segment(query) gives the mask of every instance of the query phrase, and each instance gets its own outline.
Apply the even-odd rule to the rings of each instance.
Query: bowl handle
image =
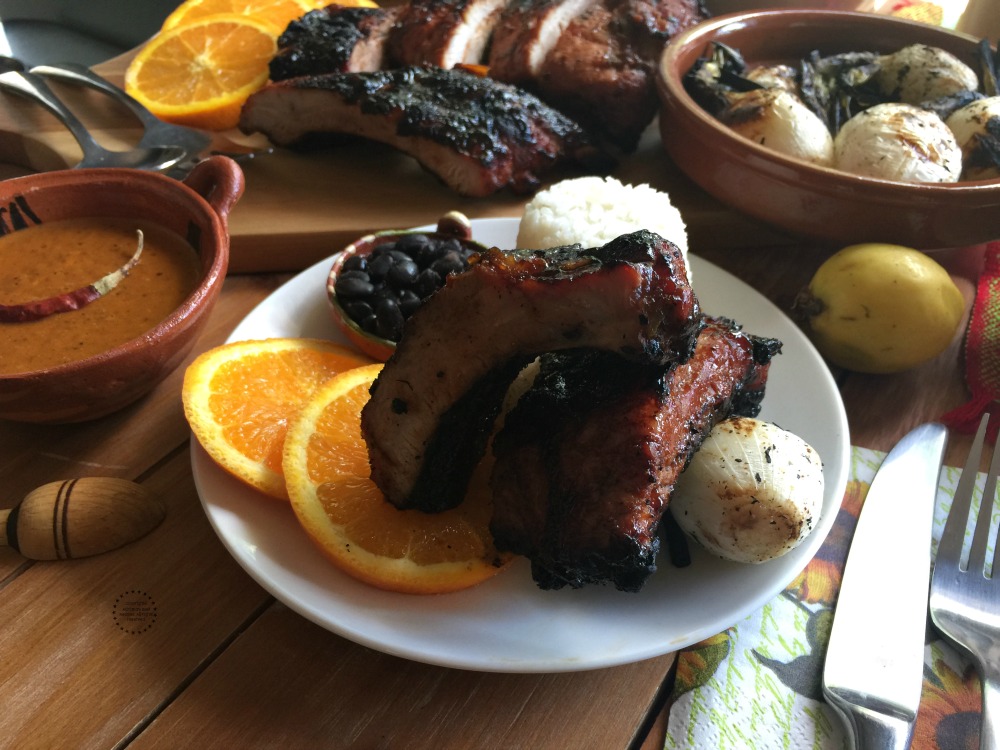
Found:
[[[231,158],[219,155],[213,155],[199,162],[184,180],[184,184],[202,196],[210,205],[226,226],[230,211],[240,198],[244,190],[245,182],[242,170]]]

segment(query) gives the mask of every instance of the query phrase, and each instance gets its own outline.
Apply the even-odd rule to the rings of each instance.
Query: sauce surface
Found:
[[[0,303],[11,305],[51,297],[86,286],[124,265],[137,249],[137,229],[144,232],[144,247],[139,262],[119,285],[102,297],[77,310],[54,314],[37,321],[0,324],[0,373],[8,374],[45,368],[89,357],[138,337],[169,315],[194,290],[200,275],[200,258],[181,237],[158,225],[138,220],[97,217],[49,222],[0,236]]]

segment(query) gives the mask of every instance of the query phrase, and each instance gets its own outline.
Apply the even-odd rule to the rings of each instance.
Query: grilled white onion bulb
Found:
[[[815,450],[797,436],[767,422],[741,417],[722,422],[715,426],[680,477],[670,503],[671,514],[682,529],[710,552],[726,559],[744,563],[759,563],[781,556],[795,547],[812,531],[821,511],[824,492],[824,483],[821,460]]]
[[[904,103],[882,103],[858,113],[844,124],[834,140],[835,164],[838,169],[862,176],[906,182],[950,183],[959,181],[962,171],[962,152],[952,132],[935,113]]]
[[[964,165],[963,179],[972,180],[994,179],[1000,176],[1000,169],[989,155],[985,145],[987,141],[1000,142],[1000,95],[974,101],[957,110],[947,118],[946,124],[953,133],[959,146],[962,150]],[[988,132],[988,124],[993,133]]]
[[[730,105],[719,116],[720,121],[739,134],[761,145],[789,156],[822,166],[829,166],[833,160],[833,140],[824,122],[796,96],[785,88],[776,86],[734,94]]]
[[[979,81],[975,71],[949,52],[935,47],[921,44],[914,44],[880,58],[881,67],[876,76],[877,85],[884,94],[904,103],[917,104],[964,91],[978,89]]]

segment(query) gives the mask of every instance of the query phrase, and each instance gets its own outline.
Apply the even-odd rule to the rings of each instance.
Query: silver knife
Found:
[[[888,453],[869,489],[850,548],[832,626],[823,675],[823,691],[829,703],[843,716],[856,750],[904,750],[910,746],[921,693],[924,644],[931,563],[931,532],[938,479],[948,433],[943,425],[932,423],[913,429]]]

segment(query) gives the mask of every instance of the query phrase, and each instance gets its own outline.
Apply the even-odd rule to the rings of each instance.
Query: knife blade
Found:
[[[902,438],[883,461],[867,493],[849,552],[829,640],[823,676],[823,693],[845,721],[856,749],[904,750],[910,746],[921,693],[925,629],[930,577],[933,510],[948,431],[943,425],[932,423],[919,426]]]

